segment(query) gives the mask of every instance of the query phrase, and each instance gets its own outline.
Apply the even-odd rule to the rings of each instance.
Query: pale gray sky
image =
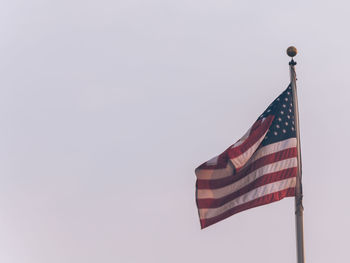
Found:
[[[302,143],[305,220],[305,245],[307,262],[347,262],[350,213],[348,158],[350,123],[348,106],[350,97],[349,63],[350,59],[349,13],[350,3],[346,1],[270,1],[128,0],[122,1],[13,0],[0,2],[0,237],[0,262],[9,263],[103,263],[248,262],[295,263],[294,199],[289,198],[273,204],[243,212],[201,231],[194,199],[195,167],[214,156],[239,139],[259,115],[289,83],[287,47],[292,44],[298,48],[297,64]]]

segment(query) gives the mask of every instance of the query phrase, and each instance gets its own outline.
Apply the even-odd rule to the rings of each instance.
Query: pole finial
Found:
[[[289,61],[289,65],[294,66],[296,65],[296,63],[293,59],[293,57],[297,55],[297,49],[293,46],[291,46],[287,48],[287,55],[292,58],[290,62]]]
[[[293,46],[291,46],[287,48],[287,55],[293,58],[293,57],[297,55],[297,49]]]

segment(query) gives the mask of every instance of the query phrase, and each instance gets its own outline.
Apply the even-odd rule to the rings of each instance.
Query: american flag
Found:
[[[195,171],[197,179],[196,186],[196,200],[202,229],[241,211],[280,200],[286,197],[295,196],[297,169],[297,144],[294,114],[292,88],[290,84],[287,89],[271,103],[267,109],[262,113],[253,125],[240,140],[228,148],[224,152],[199,166]]]

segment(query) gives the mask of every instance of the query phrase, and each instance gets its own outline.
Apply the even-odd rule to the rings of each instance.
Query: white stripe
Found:
[[[261,143],[265,136],[267,132],[267,130],[259,139],[259,140],[243,153],[236,157],[232,159],[230,159],[236,168],[237,169],[245,165],[248,160],[249,160]]]
[[[225,168],[215,169],[196,169],[195,171],[197,178],[197,179],[204,180],[218,179],[230,176],[233,174],[233,170],[232,166],[233,165],[227,164]]]
[[[284,170],[293,167],[297,167],[297,157],[292,158],[283,160],[272,163],[259,168],[255,170],[241,179],[231,184],[221,188],[215,189],[199,189],[197,193],[197,199],[211,198],[218,199],[235,192],[251,183],[257,179],[267,174]]]
[[[287,149],[292,148],[297,146],[297,142],[296,138],[292,138],[288,139],[271,144],[268,145],[261,148],[257,151],[255,152],[250,161],[251,162],[253,162],[267,155]]]
[[[247,166],[251,163],[259,159],[264,156],[290,148],[296,147],[296,142],[297,144],[296,138],[291,138],[283,141],[278,142],[271,144],[268,145],[261,148],[254,153],[249,161],[245,166]],[[197,178],[202,180],[219,179],[227,177],[232,175],[232,169],[229,165],[225,168],[219,169],[198,169],[196,170],[196,174]]]
[[[264,196],[270,194],[290,188],[295,187],[296,183],[296,178],[290,178],[276,182],[261,186],[241,196],[240,196],[233,200],[227,203],[220,207],[216,208],[203,209],[199,209],[200,219],[208,219],[219,215],[233,208],[256,199]]]

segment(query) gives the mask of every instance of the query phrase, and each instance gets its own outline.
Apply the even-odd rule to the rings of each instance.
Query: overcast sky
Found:
[[[221,152],[239,139],[265,109],[289,84],[288,58],[285,51],[289,45],[298,47],[297,66],[303,167],[305,247],[306,262],[348,262],[350,227],[348,155],[350,127],[349,109],[350,91],[350,68],[349,1],[309,1],[147,0],[99,0],[16,0],[1,1],[0,8],[0,263],[104,263],[247,262],[296,263],[294,208],[294,199],[290,198],[237,214],[201,231],[195,201],[195,167]]]

